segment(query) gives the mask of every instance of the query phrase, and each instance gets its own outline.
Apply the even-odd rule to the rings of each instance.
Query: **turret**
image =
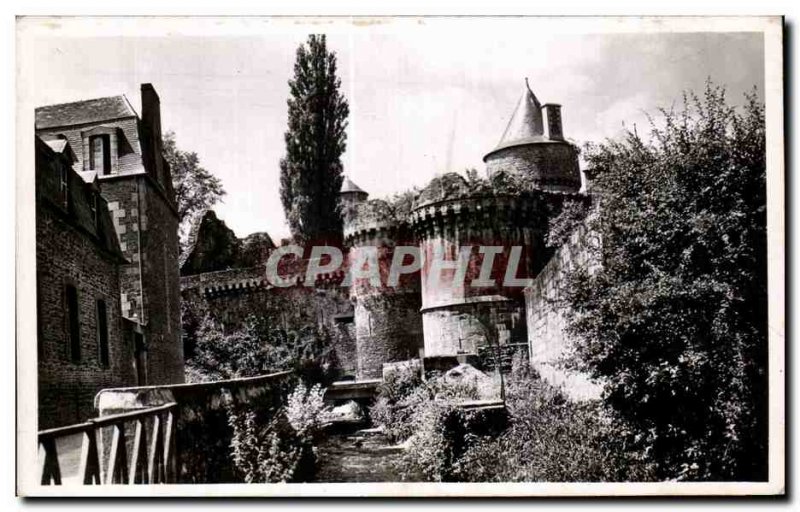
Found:
[[[545,191],[568,192],[576,192],[581,188],[581,182],[577,148],[564,139],[560,105],[551,103],[542,106],[530,88],[526,79],[523,93],[497,146],[483,158],[490,176],[499,171],[504,171],[521,175],[530,180],[534,187]]]

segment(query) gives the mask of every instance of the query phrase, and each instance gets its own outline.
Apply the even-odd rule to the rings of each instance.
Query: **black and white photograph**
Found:
[[[780,495],[785,492],[784,177],[783,21],[782,17],[159,17],[19,16],[16,21],[16,278],[17,494],[24,496],[553,496]]]

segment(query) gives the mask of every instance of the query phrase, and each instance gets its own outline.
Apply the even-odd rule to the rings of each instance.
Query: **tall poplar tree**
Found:
[[[293,236],[299,241],[336,242],[341,238],[342,221],[338,206],[339,192],[343,181],[341,157],[346,147],[346,130],[349,111],[348,103],[340,91],[341,82],[337,75],[337,61],[335,53],[327,50],[325,35],[310,35],[306,43],[298,47],[294,69],[294,77],[289,81],[290,93],[288,101],[288,129],[285,134],[286,153],[281,162],[280,191],[282,204]]]

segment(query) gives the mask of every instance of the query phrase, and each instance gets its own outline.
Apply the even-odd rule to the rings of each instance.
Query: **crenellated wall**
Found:
[[[354,304],[357,365],[357,375],[359,379],[381,378],[384,364],[418,357],[423,344],[422,324],[420,316],[421,301],[419,283],[419,271],[400,275],[396,286],[389,286],[390,270],[397,246],[415,246],[412,234],[403,220],[394,218],[394,213],[385,201],[374,200],[358,205],[355,216],[347,221],[345,228],[345,241],[348,246],[347,265],[349,269],[366,260],[366,251],[376,251],[380,281],[380,286],[366,278],[354,279],[350,287],[350,295]]]
[[[530,278],[547,257],[543,242],[542,226],[546,226],[546,209],[538,196],[471,196],[458,175],[446,175],[431,183],[421,195],[410,220],[418,240],[422,259],[421,283],[422,313],[425,344],[425,357],[453,357],[459,354],[477,354],[480,347],[492,344],[522,343],[526,338],[524,317],[523,290],[521,286],[506,286],[505,275],[513,248],[518,247],[520,255],[515,279]],[[461,250],[471,247],[464,280],[455,281],[455,270],[436,271],[433,262],[436,257],[455,262]],[[499,253],[495,255],[486,286],[471,286],[472,282],[480,277],[485,255],[479,252],[479,247],[498,246]],[[455,190],[441,201],[437,189]],[[433,277],[438,272],[439,280]]]
[[[277,328],[298,329],[305,326],[314,325],[325,328],[332,336],[340,371],[344,375],[354,375],[356,367],[353,309],[347,288],[340,286],[343,273],[321,277],[313,287],[297,286],[282,288],[269,285],[264,266],[204,273],[181,277],[182,319],[187,356],[191,357],[196,329],[203,317],[210,315],[227,329],[231,330],[241,327],[250,316],[273,319]],[[302,280],[298,272],[298,284]]]

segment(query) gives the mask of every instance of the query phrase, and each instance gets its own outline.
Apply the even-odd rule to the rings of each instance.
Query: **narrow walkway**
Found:
[[[397,482],[402,481],[401,476],[395,464],[402,457],[402,449],[391,444],[384,434],[374,429],[369,429],[348,433],[333,433],[318,446],[318,457],[320,465],[315,482]]]

